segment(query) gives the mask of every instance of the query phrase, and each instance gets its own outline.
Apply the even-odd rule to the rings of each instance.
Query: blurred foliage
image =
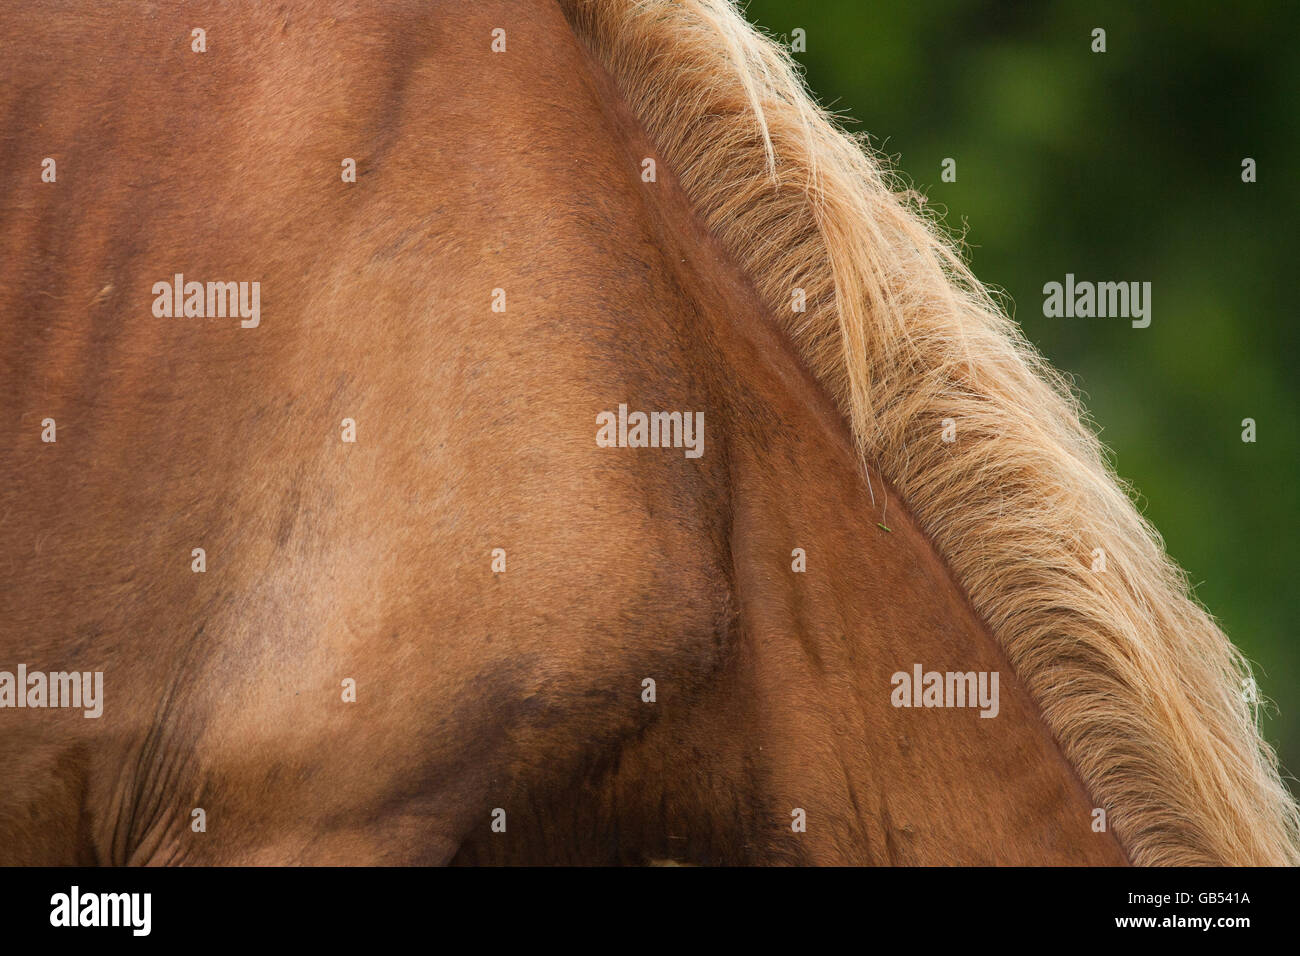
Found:
[[[939,209],[949,230],[965,239],[975,274],[1008,296],[1008,306],[1030,340],[1075,381],[1121,473],[1206,605],[1253,664],[1265,699],[1264,728],[1290,774],[1300,773],[1300,649],[1294,641],[1300,498],[1297,494],[1297,298],[1300,192],[1293,163],[1299,152],[1300,58],[1293,52],[1300,5],[1252,3],[955,0],[873,3],[855,0],[750,0],[748,18],[779,38],[804,29],[808,50],[796,54],[817,97],[893,159],[899,171]],[[1043,317],[1043,287],[1070,272],[1079,280],[1152,282],[1152,324],[1136,330],[1124,319]],[[1241,182],[1243,157],[1257,160],[1257,183]],[[1092,29],[1106,29],[1107,52],[1092,53]],[[1257,420],[1257,443],[1243,443],[1241,421]],[[957,182],[941,182],[941,162],[956,159]]]

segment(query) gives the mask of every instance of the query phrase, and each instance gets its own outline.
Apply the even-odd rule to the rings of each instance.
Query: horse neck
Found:
[[[893,491],[863,471],[845,420],[803,365],[743,274],[695,215],[670,170],[659,164],[655,183],[642,183],[636,219],[623,228],[655,237],[661,254],[654,283],[675,299],[676,330],[709,393],[710,454],[726,461],[725,471],[707,478],[709,492],[680,488],[720,508],[727,591],[715,671],[665,688],[652,725],[610,760],[596,761],[569,789],[551,789],[544,799],[583,819],[587,842],[566,849],[584,859],[650,857],[698,862],[937,863],[1123,863],[1125,854],[1099,821],[1093,805],[998,646]],[[925,672],[997,675],[997,708],[897,707],[893,678],[918,666]],[[633,173],[655,150],[599,66],[588,61],[607,124]],[[491,858],[486,846],[469,845],[462,860]]]

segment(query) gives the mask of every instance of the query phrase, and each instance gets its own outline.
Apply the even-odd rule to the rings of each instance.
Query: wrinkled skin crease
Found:
[[[1092,805],[997,648],[902,503],[876,481],[874,507],[843,422],[694,215],[662,163],[656,184],[640,181],[640,159],[654,152],[551,6],[506,2],[394,4],[375,11],[296,0],[211,21],[207,54],[190,52],[188,21],[167,10],[145,19],[95,8],[57,19],[19,5],[0,16],[13,81],[1,89],[0,426],[6,453],[0,460],[0,668],[104,671],[104,716],[55,709],[0,709],[0,863],[411,864],[458,862],[1119,863],[1125,858],[1110,834],[1092,832]],[[1000,711],[892,708],[890,674],[918,663],[935,670],[1000,671]],[[220,318],[154,318],[152,284],[181,271],[190,279],[261,282],[261,326]],[[595,414],[618,408],[705,412],[705,452],[596,447]],[[57,183],[38,182],[42,157],[58,159]],[[492,54],[488,36],[505,26],[509,52]],[[57,420],[57,443],[39,441],[43,418]],[[357,182],[340,181],[342,158],[357,159]],[[340,441],[342,419],[356,420],[357,442]],[[807,550],[807,572],[791,571],[792,549]],[[507,571],[493,574],[491,549],[506,550]],[[191,571],[193,548],[206,549],[206,572]],[[490,310],[496,288],[507,290],[505,313]],[[807,832],[791,830],[794,809],[806,810]],[[643,679],[656,681],[656,702],[642,702]],[[506,811],[506,832],[491,831],[494,809]]]

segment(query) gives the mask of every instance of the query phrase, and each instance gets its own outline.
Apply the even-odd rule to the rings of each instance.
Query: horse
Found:
[[[785,49],[749,25],[730,0],[399,0],[381,5],[290,0],[205,9],[12,6],[0,15],[10,80],[0,91],[2,188],[0,468],[0,863],[157,865],[710,864],[1296,864],[1298,811],[1256,726],[1243,658],[1199,604],[1111,466],[1075,395],[986,292],[936,220],[904,195],[888,165],[817,104]]]

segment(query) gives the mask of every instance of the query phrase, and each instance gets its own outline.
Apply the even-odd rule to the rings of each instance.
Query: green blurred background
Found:
[[[1264,734],[1278,748],[1289,785],[1300,770],[1300,651],[1294,639],[1300,498],[1297,494],[1297,282],[1300,272],[1296,159],[1300,157],[1300,56],[1295,52],[1300,3],[1020,2],[1016,0],[750,0],[747,16],[776,37],[806,30],[807,51],[796,54],[817,97],[893,158],[898,170],[940,210],[950,231],[965,236],[974,272],[1001,291],[1028,338],[1077,383],[1117,466],[1205,603],[1253,664],[1264,698]],[[1069,273],[1079,280],[1152,282],[1152,325],[1136,330],[1123,318],[1044,318],[1042,286]],[[1241,421],[1249,416],[1257,422],[1257,442],[1243,444]],[[1244,157],[1257,161],[1257,183],[1242,183]],[[1106,30],[1106,53],[1091,52],[1093,28]],[[940,180],[945,157],[956,159],[956,183]]]

